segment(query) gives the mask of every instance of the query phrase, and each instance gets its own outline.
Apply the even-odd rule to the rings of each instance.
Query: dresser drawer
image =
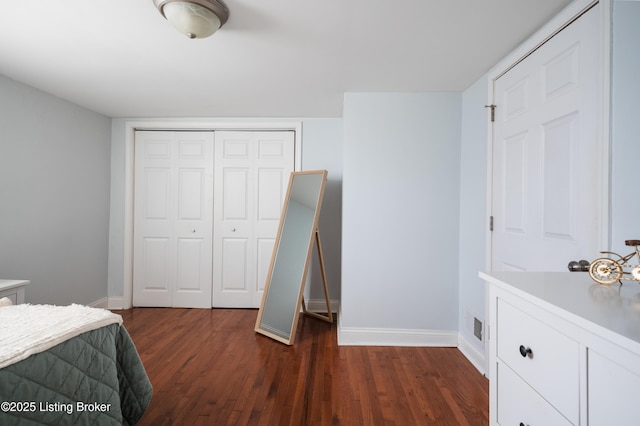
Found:
[[[640,376],[638,372],[640,364],[640,356],[620,353],[614,360],[608,358],[594,350],[589,349],[588,356],[588,407],[589,426],[602,426],[632,424],[638,424],[638,391],[640,387]]]
[[[497,417],[499,425],[545,425],[572,426],[570,422],[508,367],[505,364],[499,363],[497,369],[497,378],[499,391],[497,406]]]
[[[541,322],[519,308],[501,299],[497,301],[497,355],[500,360],[510,367],[516,375],[520,377],[539,394],[573,423],[579,424],[580,367],[579,360],[579,344],[574,340]],[[500,394],[509,394],[511,389],[500,387]]]

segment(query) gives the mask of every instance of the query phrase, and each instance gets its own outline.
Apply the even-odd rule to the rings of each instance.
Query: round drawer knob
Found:
[[[519,348],[520,353],[522,356],[523,357],[531,356],[532,354],[532,350],[522,345]]]

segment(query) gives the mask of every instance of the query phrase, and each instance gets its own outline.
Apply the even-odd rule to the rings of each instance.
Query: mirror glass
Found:
[[[296,172],[291,174],[287,195],[283,208],[273,254],[255,330],[286,344],[292,344],[302,301],[302,296],[315,236],[321,203],[326,180],[327,170],[320,171]]]

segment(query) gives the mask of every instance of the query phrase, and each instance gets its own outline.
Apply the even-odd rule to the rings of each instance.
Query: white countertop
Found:
[[[480,277],[486,281],[511,292],[527,300],[532,300],[550,311],[588,329],[597,329],[601,333],[605,333],[614,340],[630,349],[640,349],[640,284],[635,281],[623,281],[624,285],[615,284],[608,286],[595,283],[586,272],[494,272],[488,273],[480,272]]]
[[[6,290],[17,287],[24,286],[30,283],[30,281],[28,280],[18,280],[0,279],[0,290]]]

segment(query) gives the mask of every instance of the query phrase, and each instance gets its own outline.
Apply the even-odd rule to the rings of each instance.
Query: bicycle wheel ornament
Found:
[[[610,258],[598,258],[592,262],[589,271],[591,278],[599,284],[610,285],[619,281],[622,277],[623,271],[621,265]]]

